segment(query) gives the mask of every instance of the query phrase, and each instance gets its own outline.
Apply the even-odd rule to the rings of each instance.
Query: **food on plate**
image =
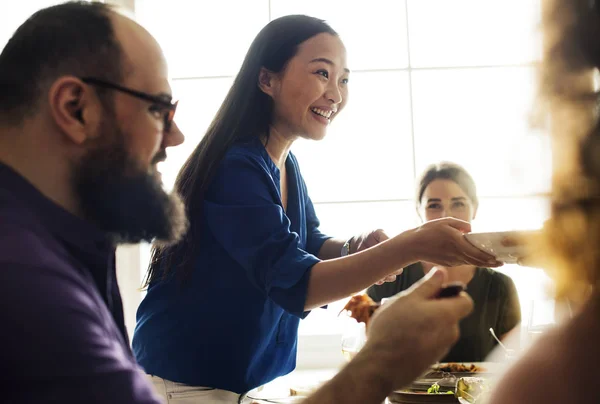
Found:
[[[487,370],[483,368],[474,364],[452,363],[442,363],[433,366],[432,369],[434,371],[446,372],[451,373],[473,373],[484,372]]]
[[[350,316],[360,323],[361,322],[368,326],[369,320],[376,310],[381,304],[374,301],[366,294],[352,296],[341,312],[346,311],[350,312]],[[465,285],[461,283],[450,283],[441,289],[437,297],[440,298],[453,297],[458,295],[461,291],[465,290]]]
[[[444,392],[445,391],[440,391],[440,385],[436,382],[431,385],[431,387],[427,389],[427,394],[454,394],[454,392],[449,390]]]
[[[456,386],[456,391],[455,396],[458,398],[462,398],[470,403],[475,403],[479,402],[490,392],[490,388],[483,378],[475,377],[464,377],[458,379]]]
[[[351,298],[341,311],[348,311],[350,314],[350,316],[360,323],[362,321],[367,327],[371,317],[377,308],[380,307],[380,304],[375,302],[366,294],[352,296]]]

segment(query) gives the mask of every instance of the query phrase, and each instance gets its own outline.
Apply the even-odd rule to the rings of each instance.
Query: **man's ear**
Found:
[[[274,96],[275,89],[277,82],[276,84],[277,79],[276,74],[267,69],[262,67],[259,73],[258,81],[258,85],[261,90],[266,94],[272,97]]]
[[[76,77],[66,76],[58,79],[51,86],[48,94],[49,112],[55,123],[70,140],[77,144],[83,144],[87,139],[90,133],[86,125],[87,119],[90,112],[91,100],[91,94],[88,87]]]

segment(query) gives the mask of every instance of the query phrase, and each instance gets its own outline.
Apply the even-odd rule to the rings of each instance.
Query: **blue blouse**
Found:
[[[287,212],[283,210],[280,194],[280,173],[260,141],[256,140],[232,147],[225,156],[205,196],[203,211],[204,222],[200,224],[201,239],[197,249],[193,276],[183,284],[176,278],[152,283],[137,312],[137,324],[133,340],[133,350],[138,361],[148,374],[189,385],[206,386],[243,393],[292,371],[295,367],[299,320],[309,314],[304,311],[310,270],[319,260],[316,256],[327,237],[318,230],[319,223],[295,157],[290,153],[286,163],[288,190]]]

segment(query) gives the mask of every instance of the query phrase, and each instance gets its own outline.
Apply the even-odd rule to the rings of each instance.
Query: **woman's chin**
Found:
[[[322,140],[326,137],[327,133],[326,131],[320,131],[316,132],[317,131],[309,133],[308,133],[302,137],[306,139],[318,141]]]

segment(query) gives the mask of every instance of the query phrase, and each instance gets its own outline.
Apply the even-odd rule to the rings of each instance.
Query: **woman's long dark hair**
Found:
[[[298,46],[305,41],[321,33],[338,35],[327,23],[317,18],[301,15],[290,15],[273,20],[261,30],[251,45],[230,90],[203,138],[182,167],[176,179],[175,189],[181,196],[185,204],[190,224],[190,228],[182,240],[174,245],[166,247],[153,246],[152,258],[144,284],[145,288],[151,283],[172,273],[182,274],[182,280],[191,274],[194,254],[199,245],[200,228],[202,224],[203,206],[204,195],[219,164],[228,149],[236,143],[260,136],[268,136],[273,106],[272,99],[259,88],[258,83],[261,67],[277,74],[282,71],[290,59],[296,54]]]

